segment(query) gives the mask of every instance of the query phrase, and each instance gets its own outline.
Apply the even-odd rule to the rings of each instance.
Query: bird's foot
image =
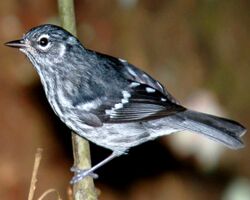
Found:
[[[81,180],[88,176],[89,176],[95,179],[98,178],[98,175],[94,173],[91,169],[79,169],[75,167],[73,167],[70,169],[72,173],[73,171],[75,175],[73,177],[70,182],[70,184],[74,184],[79,182]]]

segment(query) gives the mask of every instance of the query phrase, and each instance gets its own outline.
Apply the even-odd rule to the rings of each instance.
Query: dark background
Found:
[[[77,0],[75,2],[78,34],[80,39],[86,47],[125,59],[151,74],[165,85],[172,94],[186,106],[207,112],[229,117],[239,121],[249,128],[250,100],[249,84],[250,44],[250,2],[246,0],[200,0],[176,0],[105,0]],[[165,137],[132,149],[128,155],[118,158],[97,171],[101,177],[95,182],[100,191],[100,199],[117,200],[145,200],[185,199],[221,199],[225,200],[250,199],[250,182],[249,133],[244,136],[246,148],[238,151],[231,150],[190,133],[180,133],[173,136]],[[36,198],[47,189],[56,188],[64,199],[68,199],[67,194],[70,179],[72,175],[69,170],[73,163],[71,150],[70,131],[59,121],[50,108],[46,100],[36,72],[23,54],[0,44],[0,134],[0,199],[27,199],[35,152],[37,147],[43,147],[43,157],[38,176]],[[58,23],[57,1],[44,0],[9,0],[0,2],[0,42],[2,43],[19,38],[32,27],[45,23]],[[91,144],[93,163],[97,163],[111,152]]]

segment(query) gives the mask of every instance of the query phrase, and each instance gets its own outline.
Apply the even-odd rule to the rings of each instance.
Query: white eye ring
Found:
[[[48,49],[51,45],[51,43],[49,41],[49,35],[48,34],[44,34],[40,36],[37,41],[39,48],[44,51]]]

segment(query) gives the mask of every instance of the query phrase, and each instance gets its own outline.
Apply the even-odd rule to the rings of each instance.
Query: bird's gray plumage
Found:
[[[202,134],[231,148],[235,149],[243,147],[243,143],[240,138],[245,133],[246,129],[240,124],[234,121],[210,115],[189,110],[179,104],[174,98],[161,84],[146,73],[124,60],[90,50],[82,46],[78,39],[60,27],[53,25],[43,25],[32,29],[20,40],[7,43],[8,46],[17,47],[26,54],[36,69],[41,79],[46,95],[51,106],[55,112],[66,125],[80,135],[97,144],[113,151],[113,155],[81,175],[84,176],[92,172],[98,167],[115,157],[124,153],[130,148],[163,135],[169,134],[180,131],[187,130]],[[73,181],[78,181],[78,177]]]

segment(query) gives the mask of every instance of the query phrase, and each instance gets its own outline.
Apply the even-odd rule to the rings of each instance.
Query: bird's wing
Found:
[[[105,60],[103,61],[109,60],[109,65],[111,66],[117,70],[123,75],[125,79],[133,81],[147,85],[157,90],[162,93],[171,101],[176,104],[180,104],[179,103],[166,89],[161,83],[150,76],[150,75],[131,64],[127,62],[128,61],[122,59],[118,59],[114,57],[104,54],[98,53],[97,55],[100,60]]]
[[[121,95],[116,97],[107,98],[96,108],[91,110],[90,112],[96,115],[104,123],[119,123],[141,121],[145,121],[160,118],[172,114],[185,110],[185,108],[179,105],[172,102],[163,94],[157,90],[153,88],[148,85],[135,82],[131,82],[129,86],[125,89],[121,91]]]
[[[162,85],[147,74],[121,59],[118,59],[107,55],[94,52],[96,56],[95,61],[92,66],[96,70],[91,72],[92,76],[90,80],[88,80],[87,87],[79,92],[80,96],[77,98],[77,102],[73,105],[83,113],[82,122],[87,121],[89,125],[91,121],[85,113],[90,113],[95,116],[94,118],[94,125],[100,126],[104,123],[119,123],[145,121],[159,118],[185,110],[185,108],[178,104],[174,98],[166,91]],[[91,93],[87,98],[87,91]],[[81,115],[78,111],[79,117],[81,117]],[[84,87],[84,84],[80,84]]]

